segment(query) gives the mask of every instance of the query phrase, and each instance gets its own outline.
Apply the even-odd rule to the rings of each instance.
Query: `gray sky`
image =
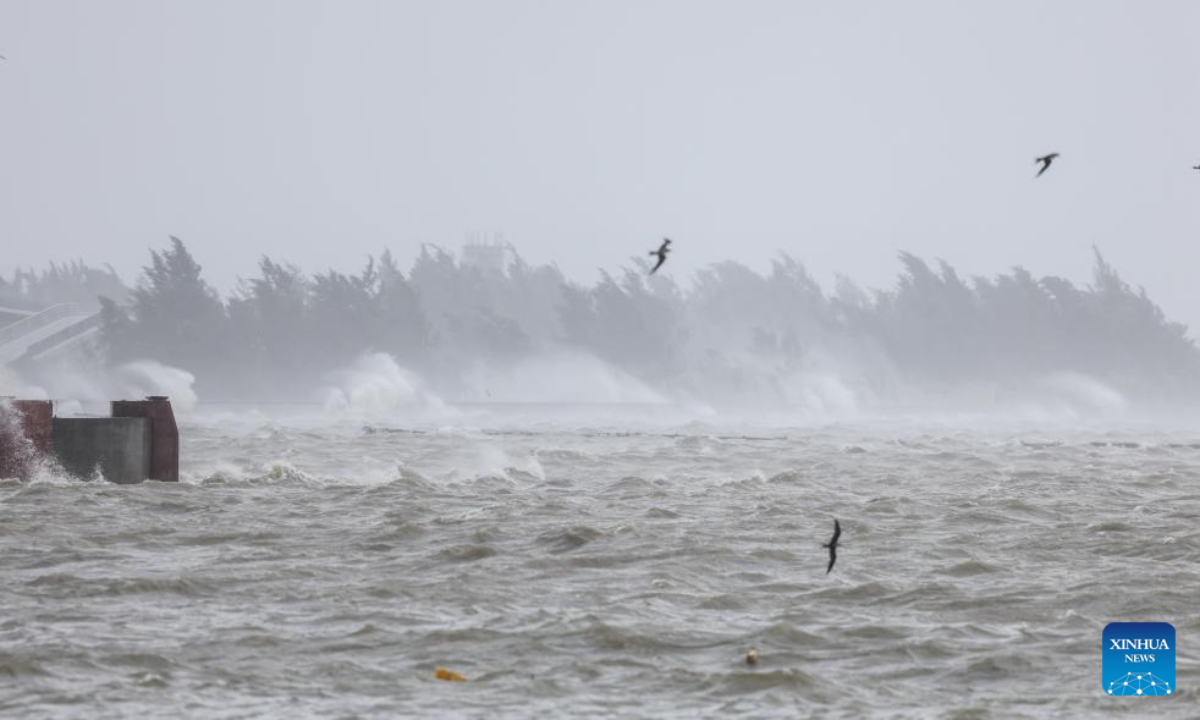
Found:
[[[181,236],[222,290],[253,271],[261,253],[310,269],[350,269],[388,245],[405,265],[426,241],[456,249],[470,231],[501,231],[532,262],[552,262],[582,281],[655,247],[663,234],[677,241],[667,269],[682,281],[701,265],[732,257],[762,270],[779,249],[802,259],[829,288],[835,270],[873,287],[893,283],[898,249],[949,261],[964,274],[994,274],[1020,263],[1034,272],[1087,280],[1094,242],[1132,283],[1144,285],[1170,315],[1200,329],[1200,176],[1200,67],[1200,3],[1191,1],[849,2],[646,0],[351,2],[0,1],[0,143],[0,271],[72,258],[112,263],[129,281],[169,233]],[[1036,182],[1034,156],[1054,151],[1063,156]]]

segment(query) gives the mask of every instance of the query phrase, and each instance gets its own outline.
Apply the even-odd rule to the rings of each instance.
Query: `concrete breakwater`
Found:
[[[51,458],[67,473],[86,479],[99,475],[114,483],[134,483],[149,479],[168,481],[178,481],[179,435],[170,401],[166,396],[150,396],[143,400],[120,400],[111,402],[111,417],[54,417],[53,401],[4,399],[0,404],[0,477],[29,478],[42,459]]]

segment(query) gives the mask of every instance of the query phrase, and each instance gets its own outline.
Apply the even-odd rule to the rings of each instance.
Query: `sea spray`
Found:
[[[22,382],[20,377],[16,372],[9,368],[0,366],[0,397],[9,396],[16,396],[21,394]]]
[[[421,410],[442,411],[446,406],[440,398],[422,388],[420,380],[412,373],[400,367],[392,357],[385,353],[370,353],[359,357],[349,366],[331,374],[331,383],[322,390],[325,411],[366,419],[387,419],[402,411]]]
[[[858,400],[856,392],[841,378],[833,373],[800,371],[787,374],[779,378],[779,386],[782,398],[789,408],[803,410],[832,419],[841,418],[856,413],[858,409]]]
[[[0,395],[11,395],[26,399],[46,399],[55,401],[57,415],[64,416],[83,414],[107,414],[110,401],[116,399],[137,399],[152,395],[164,395],[169,397],[176,412],[186,414],[193,411],[199,400],[193,388],[195,377],[191,372],[152,360],[137,360],[116,367],[88,366],[72,361],[54,363],[26,377],[10,372],[0,371]]]
[[[26,437],[21,424],[20,412],[6,399],[0,397],[0,479],[17,478],[27,478],[31,475],[36,458],[36,454],[32,442]]]
[[[183,369],[169,366],[153,360],[140,360],[125,364],[115,369],[112,377],[120,397],[137,398],[153,395],[164,395],[170,398],[174,410],[178,413],[190,413],[198,402],[198,397],[193,388],[195,377],[191,372]]]
[[[1082,373],[1063,371],[1047,377],[1042,384],[1052,396],[1057,395],[1073,406],[1079,406],[1084,410],[1105,413],[1119,413],[1127,409],[1129,404],[1127,400],[1121,393],[1097,379]]]
[[[491,364],[479,363],[467,373],[464,383],[468,399],[508,403],[551,403],[660,404],[668,401],[665,396],[644,382],[588,353],[560,348],[545,355],[526,358],[501,371]]]

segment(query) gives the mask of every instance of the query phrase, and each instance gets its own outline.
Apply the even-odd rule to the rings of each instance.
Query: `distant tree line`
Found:
[[[109,265],[101,269],[92,268],[79,261],[73,261],[64,264],[50,263],[48,268],[40,272],[29,269],[16,269],[10,279],[0,278],[0,307],[7,307],[30,310],[40,310],[54,304],[73,303],[88,307],[96,307],[101,296],[109,297],[119,302],[124,302],[127,290],[115,271]]]
[[[245,280],[225,299],[202,279],[201,267],[177,237],[165,249],[152,251],[150,263],[127,298],[107,296],[102,303],[101,351],[109,364],[148,357],[196,373],[200,397],[293,398],[366,352],[386,352],[452,397],[470,369],[481,365],[500,370],[537,355],[567,348],[587,352],[655,387],[687,395],[724,400],[785,398],[796,391],[787,378],[829,372],[883,397],[907,387],[1011,386],[1064,371],[1085,374],[1125,392],[1158,398],[1195,397],[1200,387],[1200,355],[1183,325],[1168,320],[1142,289],[1132,289],[1096,251],[1092,283],[1081,288],[1060,277],[1036,278],[1020,267],[995,277],[963,279],[944,261],[932,266],[907,252],[900,255],[902,270],[894,288],[868,292],[842,278],[826,293],[795,258],[780,256],[765,275],[730,261],[701,270],[690,288],[681,288],[667,275],[649,275],[642,257],[586,286],[569,280],[554,266],[529,266],[510,248],[460,256],[426,245],[406,275],[389,252],[367,260],[357,273],[326,272],[308,276],[296,266],[262,257],[255,277]]]

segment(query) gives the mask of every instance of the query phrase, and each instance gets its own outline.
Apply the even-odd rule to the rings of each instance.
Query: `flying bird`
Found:
[[[1035,159],[1035,163],[1043,163],[1043,165],[1035,177],[1040,177],[1050,166],[1053,160],[1059,156],[1059,153],[1055,152]]]
[[[663,242],[658,250],[648,252],[649,255],[658,257],[658,261],[648,274],[653,274],[662,266],[666,259],[667,255],[670,251],[669,246],[672,241],[668,238],[664,238]]]
[[[831,571],[836,561],[836,550],[838,541],[841,533],[840,524],[835,517],[835,524],[834,533],[829,543],[823,544],[822,548],[828,548],[830,557],[827,569],[827,574]]]
[[[1198,165],[1193,167],[1194,170],[1200,170],[1200,165]]]

